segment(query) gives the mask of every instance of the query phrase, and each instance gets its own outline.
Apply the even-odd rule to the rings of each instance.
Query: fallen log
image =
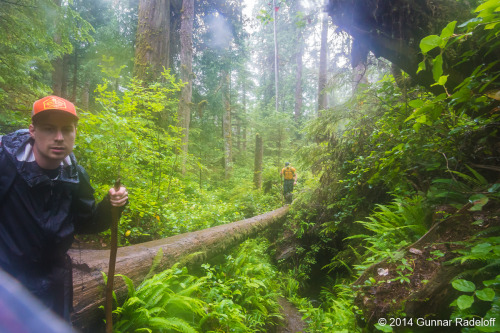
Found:
[[[167,238],[134,245],[118,249],[115,273],[128,276],[137,286],[150,271],[153,260],[159,251],[163,251],[163,256],[158,266],[158,271],[165,270],[180,261],[191,264],[205,262],[275,224],[282,223],[288,211],[288,205],[276,210],[244,220],[203,230],[182,234]],[[104,318],[104,311],[98,307],[104,305],[104,299],[105,285],[101,271],[107,272],[110,250],[85,250],[71,249],[69,254],[73,262],[73,271],[74,311],[72,315],[72,321],[74,326],[84,332],[94,328]],[[119,299],[126,295],[127,289],[121,278],[117,278],[114,289]]]

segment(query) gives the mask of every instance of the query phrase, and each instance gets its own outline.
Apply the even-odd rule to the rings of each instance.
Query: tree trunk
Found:
[[[256,134],[255,154],[254,171],[254,185],[255,189],[260,189],[262,185],[262,173],[263,151],[263,143],[262,138],[260,134]]]
[[[296,55],[297,69],[296,73],[295,92],[295,96],[294,117],[295,121],[299,121],[301,119],[302,113],[303,96],[302,95],[302,77],[303,63],[302,59],[303,55],[303,45],[300,41],[299,49]]]
[[[76,104],[77,95],[78,79],[78,46],[74,46],[74,58],[73,71],[72,86],[72,90],[71,101]]]
[[[275,2],[275,0],[273,0],[273,19],[274,47],[274,58],[275,80],[275,111],[278,112],[279,101],[278,99],[279,93],[278,95],[279,89],[278,91],[279,79],[278,49],[277,34],[277,25],[276,27],[277,19],[277,8]]]
[[[225,110],[223,116],[224,156],[224,161],[225,179],[231,178],[232,172],[232,129],[231,112],[230,93],[229,89],[230,81],[230,74],[224,70],[222,72],[222,78],[223,100]]]
[[[182,129],[183,135],[181,139],[182,159],[182,174],[185,174],[186,170],[186,163],[188,151],[189,130],[191,111],[192,85],[192,68],[193,46],[192,38],[193,32],[194,10],[194,0],[184,0],[182,9],[180,37],[181,43],[181,58],[180,79],[186,84],[182,88],[179,103],[178,115],[179,125]]]
[[[247,130],[246,111],[246,90],[247,86],[246,77],[243,83],[243,87],[242,106],[242,115],[244,118],[244,122],[242,132],[242,142],[243,140],[242,147],[242,151],[246,151],[247,147]]]
[[[318,106],[317,110],[319,116],[319,112],[327,108],[327,95],[324,90],[326,86],[327,80],[327,48],[328,26],[328,17],[325,12],[323,15],[322,22],[321,40],[320,53],[319,72],[318,79]]]
[[[62,96],[62,85],[64,72],[63,65],[63,56],[57,58],[52,61],[53,70],[52,75],[52,86],[53,94],[57,96]],[[56,28],[56,32],[53,39],[56,44],[61,44],[62,40],[61,35],[57,31],[57,26]],[[59,7],[61,7],[61,0],[54,0],[54,3]]]
[[[81,107],[83,110],[87,110],[89,109],[90,93],[90,79],[86,79],[82,90],[81,93],[81,99],[80,104],[81,102]]]
[[[304,48],[304,41],[303,37],[302,28],[297,28],[296,43],[297,48],[296,59],[296,66],[295,91],[294,98],[295,102],[294,107],[294,118],[297,123],[302,115],[303,95],[302,84],[303,58]],[[298,1],[295,6],[295,14],[296,14],[302,11],[302,7]]]
[[[241,136],[242,130],[241,132],[242,127],[242,123],[241,118],[237,113],[236,118],[236,138],[237,136],[236,142],[238,154],[241,154]]]
[[[163,67],[168,68],[169,66],[170,25],[170,0],[140,0],[139,5],[137,33],[136,34],[136,41],[134,67],[134,75],[146,82],[151,82],[156,80],[160,77],[160,73],[163,72]]]
[[[70,55],[68,54],[64,54],[62,58],[62,71],[60,79],[61,79],[61,86],[60,84],[61,91],[59,96],[68,99],[69,94],[68,93],[68,77],[67,73],[69,72],[69,59]]]
[[[203,263],[220,254],[229,252],[230,248],[244,241],[269,227],[282,222],[288,211],[288,207],[283,207],[271,212],[244,220],[199,231],[178,235],[163,239],[125,247],[118,249],[116,265],[116,274],[121,274],[131,278],[136,287],[150,271],[153,260],[159,251],[163,251],[163,256],[157,268],[160,271],[168,268],[178,262],[193,264]],[[83,250],[71,249],[69,253],[73,262],[74,312],[72,316],[73,324],[84,332],[89,332],[102,320],[104,313],[99,307],[104,304],[104,295],[105,287],[101,271],[107,271],[109,256],[109,250]],[[121,278],[116,278],[114,289],[119,299],[123,299],[127,292],[127,289]]]
[[[52,65],[54,69],[52,73],[52,87],[53,93],[54,95],[62,97],[62,80],[64,72],[63,69],[63,58],[58,58],[54,60],[53,59]],[[55,39],[56,41],[57,43],[57,39]]]

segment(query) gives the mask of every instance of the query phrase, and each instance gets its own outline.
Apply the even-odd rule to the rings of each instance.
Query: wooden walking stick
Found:
[[[116,259],[117,249],[117,235],[118,231],[119,211],[119,207],[111,206],[111,245],[108,271],[106,289],[105,311],[106,325],[106,333],[112,333],[113,331],[112,311],[113,305],[113,286],[114,280]],[[120,182],[120,178],[118,178],[114,185],[115,192],[119,190],[121,185]]]

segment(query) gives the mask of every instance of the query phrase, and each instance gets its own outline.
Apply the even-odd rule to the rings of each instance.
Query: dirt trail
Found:
[[[278,301],[282,308],[282,314],[284,318],[284,325],[279,327],[276,332],[279,333],[293,333],[304,332],[306,327],[305,323],[301,320],[302,316],[295,306],[291,303],[285,298],[280,297]]]

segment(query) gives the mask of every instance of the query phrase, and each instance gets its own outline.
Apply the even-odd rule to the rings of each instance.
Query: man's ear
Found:
[[[29,131],[31,138],[35,138],[34,137],[35,126],[32,124],[30,124],[29,127]]]

